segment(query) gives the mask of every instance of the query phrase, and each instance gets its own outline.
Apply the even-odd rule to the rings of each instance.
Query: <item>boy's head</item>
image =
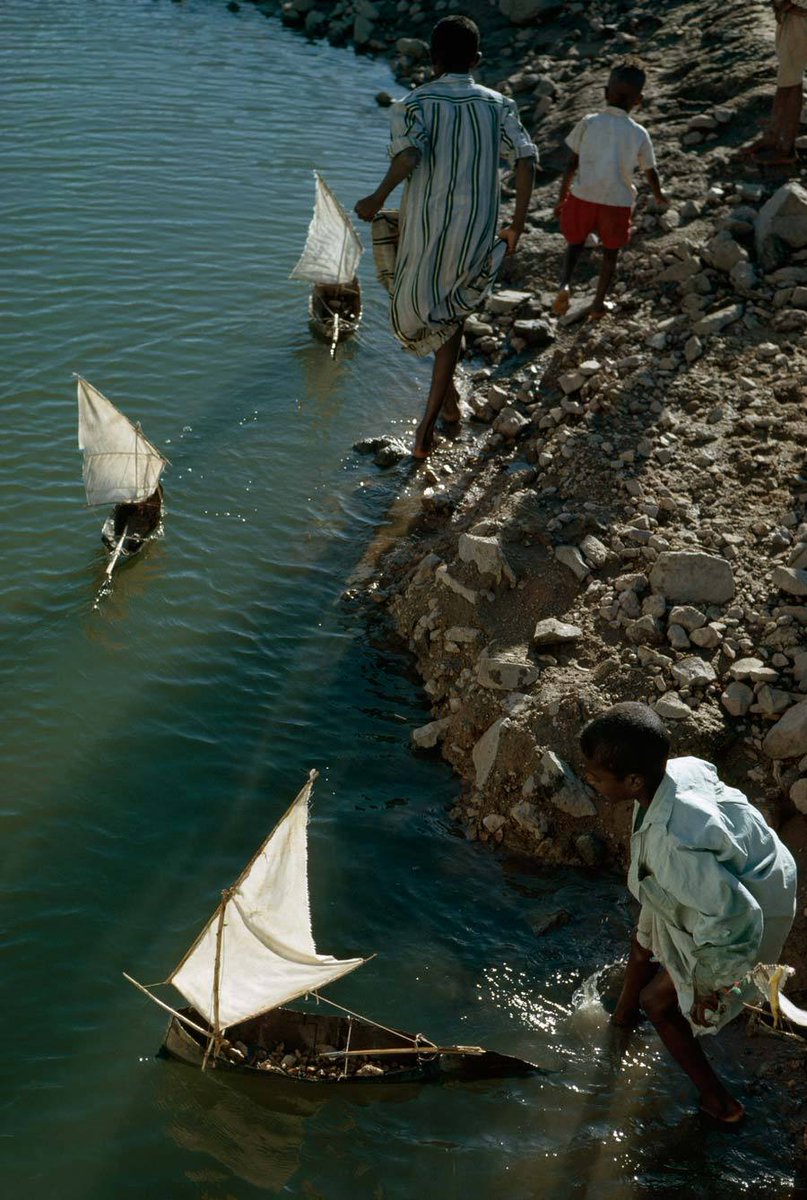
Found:
[[[442,73],[466,73],[479,62],[480,35],[477,25],[469,18],[459,15],[452,15],[442,19],[434,26],[431,37],[431,53],[433,66]]]
[[[627,800],[649,801],[663,779],[670,747],[669,737],[659,716],[644,703],[626,702],[615,705],[586,724],[580,734],[579,740],[585,763],[584,772],[587,782],[606,798],[614,801]]]
[[[614,65],[611,71],[605,91],[606,102],[610,105],[629,111],[636,107],[640,104],[646,77],[645,71],[637,61],[628,59]]]

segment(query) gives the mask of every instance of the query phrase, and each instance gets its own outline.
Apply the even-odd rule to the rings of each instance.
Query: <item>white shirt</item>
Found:
[[[652,951],[672,977],[683,1014],[688,1015],[696,991],[705,994],[739,981],[758,963],[777,963],[796,908],[796,866],[790,853],[743,794],[721,782],[713,765],[692,756],[668,760],[665,776],[632,837],[628,888],[642,905],[637,934],[639,943]],[[728,996],[708,1029],[693,1025],[695,1033],[715,1032],[742,1008],[742,997]],[[754,994],[753,985],[744,984],[745,999]],[[634,812],[634,826],[640,810]]]
[[[570,189],[572,195],[589,202],[622,207],[632,207],[636,197],[636,190],[631,179],[637,166],[644,170],[655,168],[655,157],[651,141],[646,129],[633,120],[627,112],[615,106],[608,106],[601,112],[587,115],[574,127],[565,142],[579,157],[579,165]]]

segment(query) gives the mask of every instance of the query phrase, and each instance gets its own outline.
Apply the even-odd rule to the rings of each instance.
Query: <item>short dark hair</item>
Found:
[[[614,87],[623,93],[633,98],[640,96],[643,90],[646,80],[646,74],[640,62],[636,59],[622,59],[613,65],[609,77],[609,85]]]
[[[480,39],[479,29],[475,22],[469,18],[461,15],[452,15],[441,19],[434,27],[431,36],[431,49],[432,61],[440,63],[448,72],[463,72],[469,69],[479,53]]]
[[[621,779],[632,773],[638,774],[648,781],[658,782],[664,774],[670,748],[669,737],[661,719],[648,705],[636,702],[623,702],[615,705],[585,725],[579,736],[580,747],[585,757]]]

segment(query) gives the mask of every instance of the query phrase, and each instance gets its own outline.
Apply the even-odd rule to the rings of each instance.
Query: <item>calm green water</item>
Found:
[[[792,1194],[776,1110],[757,1103],[748,1132],[728,1143],[691,1123],[689,1088],[664,1066],[652,1037],[640,1033],[622,1061],[598,1005],[574,995],[588,975],[621,953],[629,920],[621,885],[568,872],[530,874],[457,837],[444,815],[457,789],[444,767],[409,756],[409,729],[427,719],[419,690],[386,648],[376,649],[361,618],[340,608],[339,593],[404,479],[379,473],[349,452],[357,436],[411,423],[422,403],[427,367],[399,353],[386,328],[384,300],[365,261],[366,318],[360,340],[332,362],[307,331],[304,290],[286,280],[307,228],[315,163],[347,201],[367,192],[384,165],[385,121],[371,97],[392,83],[385,66],[297,38],[247,6],[231,15],[222,3],[157,0],[4,0],[0,14],[2,161],[0,235],[3,450],[0,462],[2,641],[2,1073],[0,1145],[4,1196],[92,1200],[145,1196],[229,1200],[279,1193],[309,1197],[621,1197],[646,1194],[776,1197]],[[338,955],[379,952],[372,964],[332,988],[334,998],[390,1023],[545,1061],[556,1073],[524,1082],[403,1092],[395,1104],[249,1089],[154,1059],[164,1019],[120,978],[124,968],[149,981],[164,977],[314,764],[321,769],[312,824],[312,901],[319,946]],[[93,609],[104,563],[98,535],[102,514],[83,507],[72,370],[81,372],[127,411],[168,454],[166,537],[119,574],[113,593]],[[531,934],[529,919],[564,906],[573,922],[542,940]]]

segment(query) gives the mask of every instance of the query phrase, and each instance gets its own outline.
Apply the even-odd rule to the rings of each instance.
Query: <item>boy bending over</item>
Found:
[[[391,319],[394,333],[406,348],[421,356],[436,353],[426,412],[416,431],[414,457],[426,458],[432,447],[434,426],[440,412],[449,424],[461,419],[453,374],[460,354],[464,318],[482,303],[493,284],[505,253],[514,253],[523,232],[538,150],[520,123],[514,101],[475,83],[470,72],[480,59],[478,27],[467,17],[449,16],[439,21],[431,34],[432,81],[415,89],[391,108],[390,169],[375,192],[357,202],[354,210],[362,220],[373,221],[373,243],[380,278],[391,291]],[[516,202],[513,223],[497,233],[500,188],[498,168],[500,155],[516,160]],[[404,180],[408,180],[399,213],[380,212],[388,195]]]
[[[643,703],[619,703],[585,726],[580,736],[587,782],[608,800],[634,802],[628,888],[641,905],[637,931],[631,947],[623,988],[611,1020],[616,1025],[633,1027],[642,1010],[654,1025],[668,1051],[697,1087],[701,1112],[723,1125],[735,1125],[744,1115],[743,1107],[716,1076],[697,1038],[717,1031],[741,1011],[744,994],[749,999],[755,989],[742,978],[758,963],[777,963],[796,911],[796,866],[790,853],[743,794],[721,782],[713,765],[691,756],[668,760],[669,740],[659,716]]]
[[[630,117],[629,113],[641,103],[646,74],[639,66],[628,62],[613,67],[605,91],[606,107],[601,113],[587,115],[577,124],[566,140],[572,154],[562,180],[559,199],[555,209],[567,247],[560,288],[553,305],[553,312],[561,317],[569,308],[571,279],[589,234],[596,233],[603,247],[602,264],[595,298],[588,319],[598,319],[606,314],[605,297],[611,285],[620,249],[629,242],[631,213],[636,196],[633,175],[638,165],[644,171],[656,200],[663,207],[667,206],[655,167],[654,151],[647,131]]]

